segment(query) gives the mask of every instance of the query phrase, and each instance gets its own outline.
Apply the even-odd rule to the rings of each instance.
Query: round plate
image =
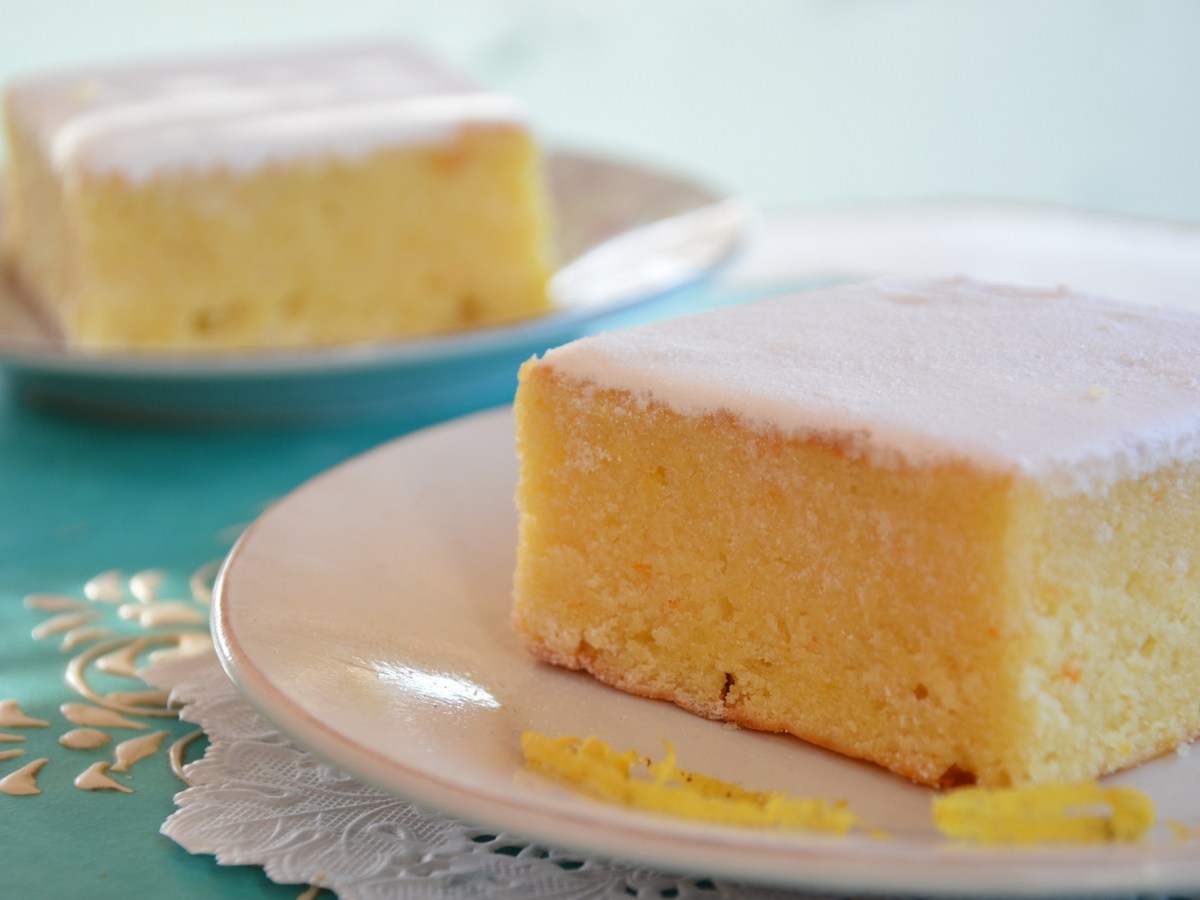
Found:
[[[30,305],[10,282],[0,278],[0,367],[18,393],[30,401],[107,415],[200,421],[343,419],[375,414],[406,416],[410,422],[442,417],[500,402],[514,390],[516,366],[533,354],[597,328],[604,319],[654,301],[710,275],[742,242],[750,219],[746,206],[685,178],[632,164],[577,153],[557,152],[547,156],[547,178],[555,214],[556,241],[564,263],[551,282],[556,308],[551,313],[519,322],[430,338],[358,343],[311,349],[204,354],[132,353],[87,354],[72,348],[30,313]]]
[[[315,479],[267,511],[245,534],[227,561],[216,591],[213,625],[219,656],[242,693],[287,736],[336,766],[401,797],[537,842],[694,874],[812,889],[968,895],[1193,891],[1200,888],[1200,844],[1175,840],[1163,825],[1144,844],[1073,848],[971,848],[939,839],[930,820],[931,792],[879,769],[782,736],[739,730],[687,714],[674,706],[621,693],[583,675],[538,664],[522,647],[508,624],[516,529],[513,496],[516,476],[511,413],[506,408],[467,418],[392,442]],[[712,826],[611,806],[559,789],[522,769],[519,737],[526,728],[550,734],[597,735],[614,745],[661,758],[663,737],[675,744],[681,766],[753,787],[845,800],[865,823],[888,832],[887,841],[857,833],[843,838]],[[1146,789],[1157,802],[1161,820],[1200,826],[1200,758],[1172,754],[1109,780]]]

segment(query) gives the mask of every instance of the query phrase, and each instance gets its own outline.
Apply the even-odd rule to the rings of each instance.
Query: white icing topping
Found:
[[[39,758],[12,772],[0,779],[0,793],[16,796],[24,796],[41,794],[41,790],[37,787],[36,780],[38,772],[49,762],[49,758]]]
[[[115,763],[110,770],[114,772],[124,772],[130,770],[134,764],[156,753],[164,740],[169,734],[165,729],[119,743],[114,750]]]
[[[602,387],[625,390],[690,416],[729,411],[753,427],[802,436],[824,436],[888,464],[966,461],[977,466],[1039,478],[1069,490],[1079,489],[1200,452],[1200,316],[1128,305],[1058,290],[1020,288],[955,279],[938,281],[884,281],[791,295],[584,339],[546,353],[545,362],[564,375]]]
[[[512,98],[484,90],[463,75],[404,44],[383,44],[302,50],[249,57],[175,62],[82,71],[27,80],[14,86],[9,96],[17,126],[30,132],[58,168],[67,174],[83,171],[120,174],[137,183],[162,172],[223,166],[241,172],[276,160],[316,156],[358,157],[381,147],[443,141],[467,124],[524,123],[524,108]]]
[[[90,610],[83,612],[70,612],[57,615],[35,626],[30,635],[36,640],[40,640],[57,633],[69,631],[89,623],[95,620],[96,614]]]
[[[119,603],[124,599],[123,575],[117,570],[109,570],[93,577],[85,584],[84,593],[92,602]]]
[[[118,613],[123,619],[135,620],[144,628],[152,628],[171,625],[192,624],[204,623],[208,621],[207,614],[188,601],[168,600],[124,605],[118,609]]]
[[[138,669],[137,656],[144,649],[143,645],[137,642],[131,642],[99,657],[96,662],[96,667],[102,672],[109,674],[134,678]]]
[[[54,612],[79,611],[89,608],[86,603],[71,597],[54,594],[29,594],[24,599],[24,604],[27,609]]]
[[[192,784],[185,772],[184,756],[188,746],[204,734],[203,730],[196,730],[175,741],[169,748],[169,757],[171,769],[178,779],[186,784]]]
[[[132,789],[110,777],[107,773],[111,764],[105,761],[99,761],[92,764],[75,778],[74,785],[79,789],[92,791],[101,790],[113,790],[125,793],[132,793]]]
[[[106,700],[124,706],[149,706],[163,708],[168,707],[169,693],[161,690],[149,689],[147,690],[125,691],[112,691],[105,695]]]
[[[113,629],[103,626],[90,626],[86,625],[70,629],[64,636],[58,648],[63,652],[68,652],[83,644],[92,642],[109,636],[114,633]]]
[[[144,730],[148,728],[146,724],[129,719],[112,710],[91,706],[86,703],[62,703],[60,710],[64,717],[73,724],[83,726],[93,726],[123,728]]]
[[[162,570],[151,569],[137,572],[130,579],[129,585],[131,593],[139,600],[144,603],[150,603],[157,599],[159,591],[166,578],[166,573]]]
[[[84,750],[95,749],[106,744],[111,741],[111,736],[105,732],[92,728],[76,728],[61,734],[58,740],[60,744],[71,749]]]
[[[47,721],[31,717],[24,713],[18,701],[13,699],[0,700],[0,727],[10,728],[17,727],[48,727],[49,723]]]

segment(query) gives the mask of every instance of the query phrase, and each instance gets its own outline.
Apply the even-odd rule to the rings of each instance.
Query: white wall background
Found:
[[[532,105],[547,139],[662,162],[728,185],[766,206],[835,204],[850,201],[966,196],[1038,201],[1200,223],[1200,2],[1188,0],[410,0],[0,0],[0,82],[28,71],[83,62],[397,33],[418,39]]]

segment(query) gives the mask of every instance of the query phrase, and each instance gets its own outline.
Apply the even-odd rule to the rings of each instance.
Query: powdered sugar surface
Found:
[[[791,295],[584,339],[548,352],[543,360],[561,374],[602,387],[625,390],[690,416],[729,411],[754,427],[803,436],[826,436],[882,462],[916,464],[953,461],[1036,477],[1075,489],[1200,453],[1200,315],[1123,304],[1056,289],[1019,288],[960,279],[875,282]]]
[[[69,175],[80,171],[120,175],[139,183],[161,172],[222,166],[240,172],[276,160],[319,155],[356,158],[382,146],[431,143],[443,140],[465,124],[524,123],[525,109],[511,97],[486,91],[464,75],[402,42],[298,50],[246,56],[100,68],[34,78],[13,85],[9,99],[16,127],[29,130],[57,169]]]

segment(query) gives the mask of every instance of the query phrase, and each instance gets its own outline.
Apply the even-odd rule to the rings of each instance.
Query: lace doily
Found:
[[[259,864],[276,882],[315,885],[330,889],[346,900],[388,900],[418,896],[434,900],[475,897],[518,900],[581,900],[606,897],[763,900],[798,897],[795,893],[670,875],[545,849],[424,810],[364,785],[294,747],[257,714],[235,689],[211,651],[161,662],[139,673],[151,685],[171,692],[172,701],[183,705],[179,716],[202,727],[210,741],[203,758],[184,767],[190,786],[175,797],[177,808],[160,830],[192,853],[213,854],[221,864]]]

